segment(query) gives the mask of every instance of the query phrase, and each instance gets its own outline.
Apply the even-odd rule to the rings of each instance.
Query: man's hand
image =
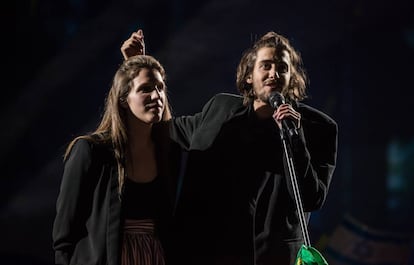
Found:
[[[145,55],[145,45],[143,32],[140,28],[138,31],[132,33],[130,37],[125,41],[121,47],[121,52],[125,60],[129,58],[130,57],[137,55]]]
[[[281,130],[282,126],[282,120],[285,119],[290,119],[294,121],[296,126],[296,128],[300,128],[301,124],[300,122],[301,120],[301,114],[295,110],[292,106],[292,105],[284,103],[285,104],[281,104],[273,114],[273,117]]]

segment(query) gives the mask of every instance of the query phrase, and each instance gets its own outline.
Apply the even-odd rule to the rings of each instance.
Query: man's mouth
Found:
[[[267,86],[276,86],[276,81],[274,80],[267,80],[269,81],[265,81],[264,84]]]
[[[277,84],[274,82],[269,82],[264,84],[266,85],[264,86],[267,86],[271,88],[272,90],[277,88]]]

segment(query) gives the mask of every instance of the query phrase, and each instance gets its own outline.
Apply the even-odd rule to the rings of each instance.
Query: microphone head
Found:
[[[275,109],[279,107],[281,104],[285,103],[285,99],[283,95],[279,92],[275,91],[273,92],[271,92],[271,93],[268,100],[271,107],[275,108]]]

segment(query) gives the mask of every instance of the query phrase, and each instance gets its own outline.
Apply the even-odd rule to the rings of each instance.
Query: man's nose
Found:
[[[274,68],[274,66],[270,69],[269,74],[269,78],[274,79],[278,79],[279,77],[278,71],[277,73],[275,66]]]

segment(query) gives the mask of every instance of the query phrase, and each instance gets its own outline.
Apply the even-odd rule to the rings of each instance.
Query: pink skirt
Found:
[[[155,226],[154,221],[150,219],[140,220],[134,220],[126,219],[123,230],[122,256],[121,265],[165,265],[164,251],[160,242],[155,232]]]

